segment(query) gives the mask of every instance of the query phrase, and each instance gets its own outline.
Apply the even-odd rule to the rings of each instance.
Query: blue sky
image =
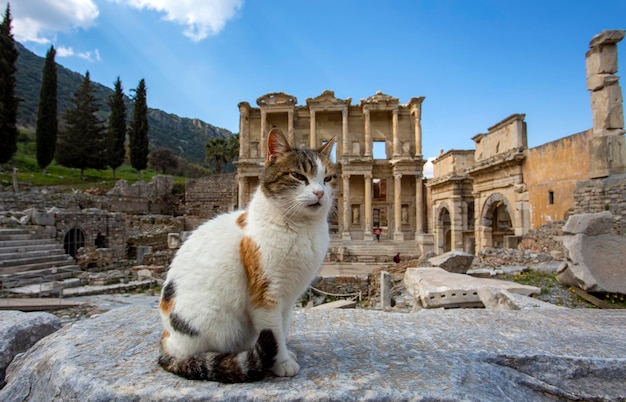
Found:
[[[83,75],[88,69],[93,80],[111,87],[119,75],[127,93],[144,77],[148,88],[148,106],[185,117],[196,118],[238,133],[238,102],[245,101],[256,107],[255,100],[263,94],[282,91],[297,97],[300,104],[330,88],[338,98],[352,98],[352,105],[380,90],[407,103],[411,97],[426,96],[422,109],[423,155],[434,158],[441,149],[474,149],[473,136],[514,113],[525,113],[528,126],[528,143],[532,147],[591,128],[590,96],[585,86],[585,53],[592,37],[605,29],[626,29],[626,0],[603,1],[501,0],[416,1],[324,0],[12,0],[13,35],[30,50],[43,57],[51,44],[57,49],[57,62]],[[624,66],[626,41],[619,44],[619,65]],[[0,0],[3,11],[8,1]]]

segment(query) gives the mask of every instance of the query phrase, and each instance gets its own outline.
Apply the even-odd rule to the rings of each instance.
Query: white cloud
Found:
[[[149,9],[165,14],[164,20],[172,21],[185,26],[183,34],[192,40],[196,42],[206,38],[210,35],[216,35],[223,29],[227,21],[233,18],[237,12],[242,6],[244,0],[132,0],[111,0],[118,3],[125,4],[140,9]]]
[[[100,61],[100,54],[98,48],[93,51],[79,52],[78,53],[73,50],[73,48],[60,46],[56,50],[56,54],[59,58],[68,57],[73,57],[75,56],[81,58],[90,62]]]
[[[434,170],[433,161],[437,158],[433,157],[429,157],[423,167],[423,176],[426,178],[432,178],[434,175]]]
[[[20,42],[33,42],[41,44],[47,44],[53,42],[57,31],[68,31],[78,28],[87,28],[91,26],[99,15],[99,11],[93,0],[20,0],[18,1],[10,1],[11,11],[13,22],[13,33],[16,40]],[[3,11],[6,7],[7,1],[1,0],[0,6]]]

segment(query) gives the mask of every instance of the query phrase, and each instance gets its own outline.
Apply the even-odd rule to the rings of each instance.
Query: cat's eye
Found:
[[[307,177],[300,173],[296,172],[290,172],[290,175],[294,178],[298,180],[308,184],[308,180]]]
[[[327,183],[333,180],[336,176],[337,175],[333,175],[331,176],[327,176],[324,178],[324,182]]]

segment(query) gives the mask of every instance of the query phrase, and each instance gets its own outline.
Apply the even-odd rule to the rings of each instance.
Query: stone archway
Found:
[[[63,243],[65,252],[70,255],[74,258],[76,258],[77,250],[85,245],[85,236],[83,231],[79,228],[75,227],[66,232],[64,236]]]
[[[504,240],[505,236],[510,236],[514,235],[514,226],[512,210],[509,201],[500,193],[494,193],[487,198],[482,209],[479,231],[482,235],[481,243],[483,248],[489,247],[502,248],[504,244]]]
[[[439,207],[436,214],[435,228],[436,236],[436,245],[438,253],[439,254],[452,250],[452,224],[451,217],[447,203],[442,203]]]

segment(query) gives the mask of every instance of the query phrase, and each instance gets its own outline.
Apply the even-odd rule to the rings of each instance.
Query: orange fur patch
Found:
[[[162,298],[164,297],[161,297],[159,307],[160,309],[163,313],[168,315],[173,311],[174,307],[174,299],[167,301]]]
[[[248,287],[248,292],[251,299],[252,307],[269,309],[275,306],[277,302],[273,295],[269,292],[270,281],[265,277],[261,261],[261,255],[259,247],[250,237],[245,237],[241,240],[240,247],[240,256],[246,274]]]
[[[167,330],[164,330],[161,337],[161,346],[163,351],[167,352],[166,347],[166,340],[169,338],[170,334]]]
[[[239,215],[236,221],[237,225],[242,229],[244,229],[247,223],[247,211]]]

